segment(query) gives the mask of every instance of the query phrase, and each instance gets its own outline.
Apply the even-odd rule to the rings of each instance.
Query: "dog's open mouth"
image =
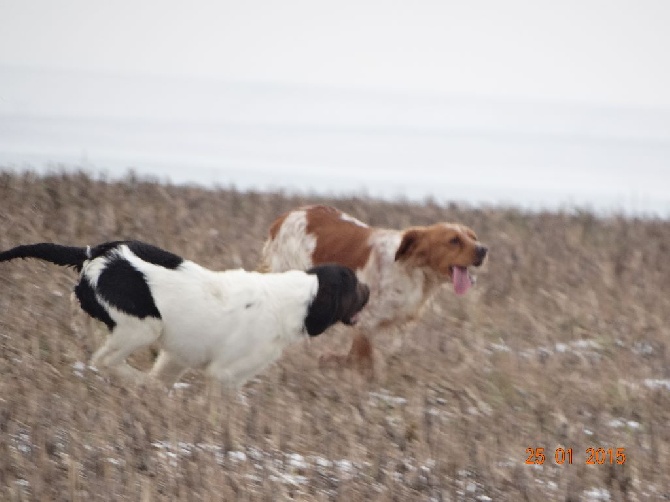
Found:
[[[359,319],[360,319],[361,311],[359,311],[350,318],[342,322],[347,325],[352,326],[353,326],[358,323]]]
[[[458,295],[464,295],[476,281],[476,277],[472,274],[470,272],[467,267],[455,266],[451,266],[452,277],[452,281],[455,293]]]

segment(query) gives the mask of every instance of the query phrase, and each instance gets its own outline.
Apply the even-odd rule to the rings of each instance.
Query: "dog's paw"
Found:
[[[354,371],[366,379],[371,380],[375,378],[374,364],[372,358],[366,358],[352,357],[352,353],[344,355],[338,354],[325,354],[320,356],[319,361],[319,366],[321,370],[352,370]]]

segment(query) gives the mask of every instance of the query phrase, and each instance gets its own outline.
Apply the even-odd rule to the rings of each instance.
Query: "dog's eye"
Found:
[[[449,244],[454,245],[460,245],[461,243],[461,241],[459,237],[453,237],[453,238],[449,240]]]

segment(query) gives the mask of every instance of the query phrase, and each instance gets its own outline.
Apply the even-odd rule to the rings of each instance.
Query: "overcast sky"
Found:
[[[92,70],[114,73],[200,77],[242,82],[271,82],[315,84],[333,87],[378,89],[635,106],[670,107],[670,2],[663,0],[561,0],[404,1],[344,0],[329,2],[311,0],[175,1],[167,0],[0,0],[0,64]]]
[[[333,2],[314,0],[186,0],[0,0],[0,166],[86,165],[122,173],[134,165],[144,174],[165,175],[182,182],[231,183],[247,188],[268,185],[290,189],[334,189],[391,196],[401,193],[455,200],[552,204],[575,203],[670,215],[667,187],[670,171],[670,0],[340,0]]]

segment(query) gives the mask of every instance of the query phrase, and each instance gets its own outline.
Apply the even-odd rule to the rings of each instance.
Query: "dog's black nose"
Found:
[[[482,263],[487,254],[488,250],[488,248],[484,246],[480,245],[478,245],[475,249],[476,258],[475,266],[480,266]]]

